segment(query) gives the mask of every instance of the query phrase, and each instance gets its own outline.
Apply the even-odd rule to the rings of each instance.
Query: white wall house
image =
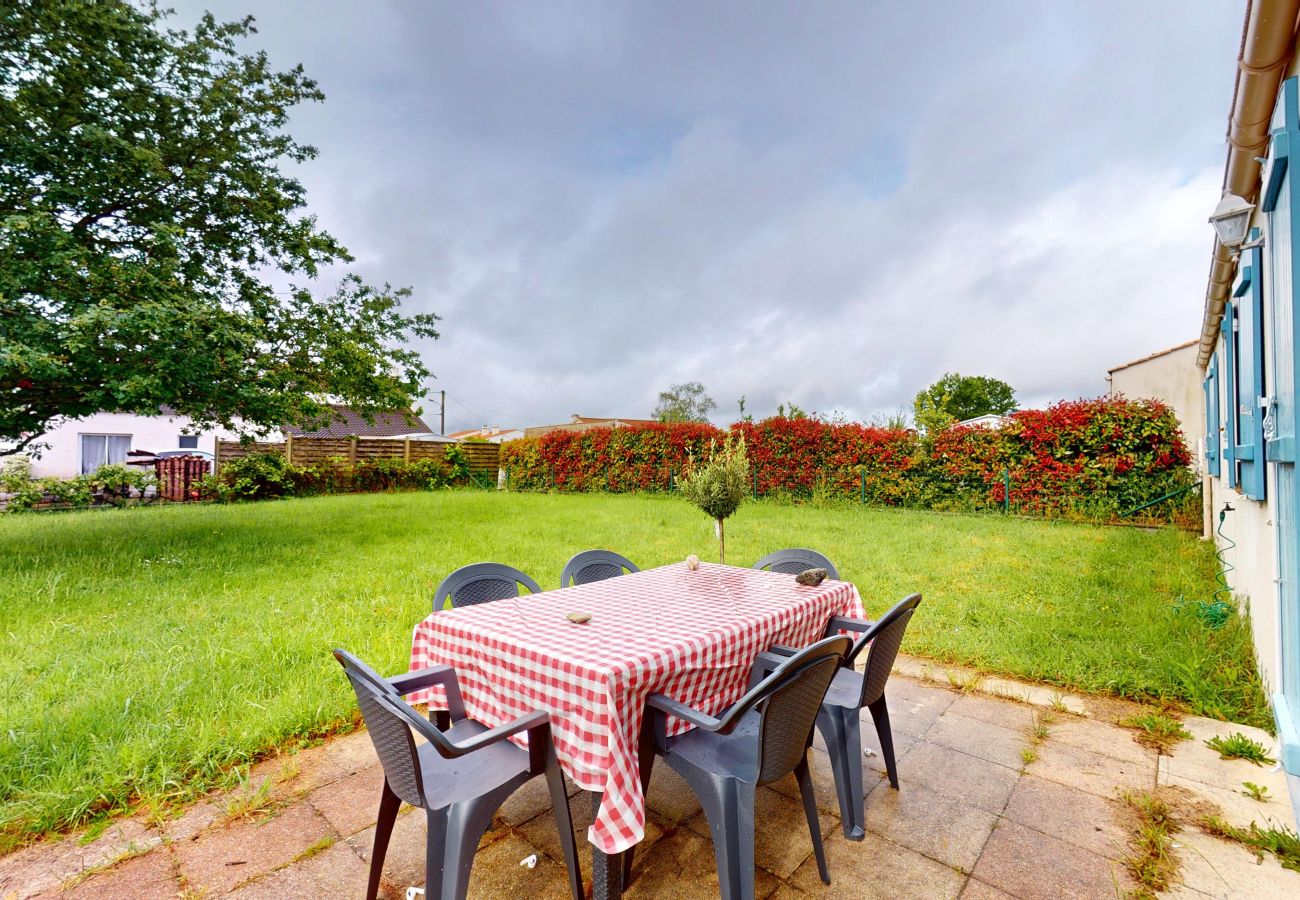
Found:
[[[1254,0],[1248,3],[1229,124],[1227,159],[1202,321],[1194,380],[1202,388],[1205,412],[1200,432],[1209,519],[1234,593],[1248,603],[1260,671],[1272,702],[1283,767],[1288,774],[1293,802],[1300,811],[1300,486],[1297,482],[1297,346],[1300,336],[1300,279],[1293,274],[1300,254],[1300,174],[1290,163],[1300,159],[1300,99],[1295,32],[1300,0]]]
[[[1189,448],[1195,448],[1202,429],[1204,414],[1204,396],[1197,364],[1198,342],[1193,340],[1110,369],[1107,377],[1111,396],[1123,396],[1131,400],[1148,399],[1160,400],[1172,408],[1178,420]]]
[[[125,462],[129,451],[140,450],[155,452],[180,448],[191,448],[214,453],[217,438],[228,440],[238,439],[237,433],[221,430],[193,431],[191,419],[183,416],[144,416],[126,413],[98,413],[81,419],[67,421],[53,429],[36,442],[47,446],[33,454],[33,474],[38,477],[53,476],[65,478],[92,471],[102,465]]]

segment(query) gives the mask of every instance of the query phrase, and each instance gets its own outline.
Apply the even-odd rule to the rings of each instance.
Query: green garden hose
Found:
[[[1219,565],[1216,577],[1220,586],[1213,594],[1210,602],[1198,600],[1191,604],[1186,603],[1182,595],[1177,598],[1174,605],[1179,611],[1191,609],[1202,622],[1212,629],[1219,629],[1228,621],[1235,609],[1227,574],[1235,568],[1227,561],[1225,553],[1238,545],[1224,534],[1222,529],[1228,512],[1233,511],[1231,504],[1225,504],[1218,517],[1219,523],[1216,533],[1226,545],[1216,542],[1216,555]]]

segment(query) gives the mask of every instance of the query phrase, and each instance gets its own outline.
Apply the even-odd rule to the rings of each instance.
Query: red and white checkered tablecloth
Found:
[[[820,639],[831,615],[864,616],[862,603],[854,584],[829,580],[816,587],[797,585],[793,576],[705,563],[695,572],[680,563],[585,585],[434,613],[414,628],[411,669],[446,663],[455,669],[469,717],[494,727],[538,708],[549,711],[558,757],[565,772],[584,790],[603,792],[603,802],[587,837],[599,850],[614,854],[638,843],[644,834],[645,806],[638,774],[638,740],[646,695],[658,691],[711,714],[721,711],[744,693],[755,655],[777,643],[799,647]],[[446,707],[439,688],[411,696],[411,701]],[[571,611],[591,614],[590,622],[579,625],[565,619]],[[673,719],[669,731],[679,734],[689,726]]]

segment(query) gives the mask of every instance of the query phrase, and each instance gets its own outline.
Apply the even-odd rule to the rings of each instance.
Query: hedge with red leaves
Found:
[[[1189,454],[1171,408],[1157,401],[1102,398],[1059,403],[1047,409],[1016,412],[999,428],[953,427],[925,442],[914,431],[804,419],[775,418],[730,426],[744,435],[760,495],[844,497],[879,504],[945,508],[980,508],[1002,506],[1004,497],[1003,471],[1010,475],[1012,508],[1039,515],[1072,512],[1110,518],[1193,482]],[[509,470],[511,487],[529,489],[639,491],[667,490],[693,454],[700,457],[724,433],[710,425],[683,424],[551,433],[502,445],[501,465]]]

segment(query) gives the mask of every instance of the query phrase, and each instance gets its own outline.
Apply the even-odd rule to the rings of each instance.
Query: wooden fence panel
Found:
[[[442,459],[451,444],[439,441],[392,438],[314,438],[296,437],[287,442],[260,442],[245,444],[235,441],[217,441],[215,469],[225,462],[255,453],[271,453],[283,455],[288,451],[290,464],[298,466],[336,466],[345,468],[365,460],[384,458],[417,460],[426,459]],[[492,443],[465,442],[457,444],[468,461],[471,471],[477,475],[486,473],[494,479],[499,465],[500,445]]]

